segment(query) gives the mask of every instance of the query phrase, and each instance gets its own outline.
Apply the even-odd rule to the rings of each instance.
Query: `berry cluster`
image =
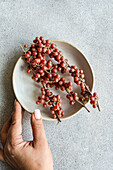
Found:
[[[90,104],[92,104],[93,108],[96,108],[98,104],[98,97],[96,92],[94,92],[92,96],[90,98]]]
[[[53,114],[53,118],[56,118],[57,116],[57,119],[64,115],[64,112],[62,111],[61,104],[61,100],[60,95],[53,95],[52,91],[51,93],[50,90],[47,88],[45,88],[44,85],[41,89],[41,91],[42,95],[38,97],[38,101],[37,99],[36,104],[39,105],[41,103],[43,103],[43,107],[46,108],[47,106],[47,104],[51,106],[50,109],[51,113]],[[60,119],[59,120],[60,122]]]
[[[93,108],[99,107],[98,108],[100,112],[100,110],[98,102],[98,97],[95,91],[92,96],[92,94],[89,88],[86,84],[85,82],[83,70],[79,69],[75,66],[70,66],[67,59],[64,58],[62,51],[56,48],[56,45],[49,42],[51,41],[47,40],[43,40],[45,39],[41,36],[42,37],[36,37],[34,41],[33,39],[33,45],[32,43],[29,49],[26,43],[24,46],[25,48],[24,50],[22,46],[24,54],[22,55],[24,60],[28,65],[27,73],[33,72],[32,73],[32,79],[39,83],[39,81],[42,85],[41,91],[42,95],[38,97],[38,101],[35,103],[38,104],[43,103],[43,107],[47,107],[47,104],[51,106],[50,108],[52,115],[53,113],[53,118],[57,118],[59,122],[60,121],[60,117],[64,115],[64,114],[61,108],[61,100],[59,95],[55,96],[48,88],[52,88],[54,85],[56,90],[61,89],[62,91],[66,91],[68,93],[66,97],[70,100],[69,101],[70,105],[72,105],[76,102],[77,102],[83,106],[87,111],[90,111],[86,108],[85,103],[89,100],[91,101],[90,102],[93,106]],[[74,81],[76,85],[80,85],[81,91],[81,96],[80,96],[75,92],[74,92],[72,87],[73,83],[71,82],[67,82],[64,77],[60,77],[59,71],[63,74],[67,72],[71,73],[70,74],[74,79]],[[56,62],[56,64],[53,64],[52,60],[48,58],[53,58]]]

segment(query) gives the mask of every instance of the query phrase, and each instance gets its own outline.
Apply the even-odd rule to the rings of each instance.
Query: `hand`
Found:
[[[0,151],[0,160],[7,162],[9,165],[16,169],[23,170],[53,170],[53,162],[51,152],[49,147],[47,141],[43,125],[41,116],[39,110],[38,112],[36,111],[32,114],[31,119],[31,123],[33,134],[33,141],[23,141],[22,134],[22,123],[23,113],[21,105],[16,101],[15,102],[14,111],[13,115],[9,117],[9,118],[4,125],[1,131],[1,140],[3,147],[3,151],[1,148]]]

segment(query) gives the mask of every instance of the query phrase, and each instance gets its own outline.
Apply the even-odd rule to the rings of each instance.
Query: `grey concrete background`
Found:
[[[84,109],[78,114],[70,119],[62,122],[58,127],[55,122],[50,122],[44,121],[44,125],[48,141],[53,155],[54,163],[54,170],[113,170],[113,96],[113,20],[113,0],[77,0],[27,0],[1,0],[0,3],[0,129],[11,113],[13,109],[14,94],[12,89],[11,78],[12,71],[16,61],[21,54],[21,50],[18,44],[31,43],[35,36],[42,35],[46,38],[65,40],[71,43],[81,50],[88,59],[93,68],[95,75],[95,88],[100,98],[101,110],[100,114],[97,110],[92,109],[90,105],[88,105],[92,113],[88,114]],[[23,135],[25,140],[33,139],[32,138],[30,123],[30,114],[25,113],[23,124]],[[10,170],[11,168],[5,163],[0,162],[0,170]]]

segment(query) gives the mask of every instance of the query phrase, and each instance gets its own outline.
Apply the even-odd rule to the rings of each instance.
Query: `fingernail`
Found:
[[[34,112],[35,119],[40,119],[41,118],[41,114],[39,109],[36,109]]]

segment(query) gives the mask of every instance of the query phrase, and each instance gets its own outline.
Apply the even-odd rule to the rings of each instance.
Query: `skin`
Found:
[[[3,146],[3,151],[1,148],[0,151],[0,160],[6,162],[12,167],[17,170],[53,170],[53,161],[51,152],[49,147],[48,144],[43,125],[42,120],[42,118],[38,119],[35,119],[34,113],[32,114],[31,119],[31,123],[33,135],[33,141],[24,141],[22,137],[22,121],[24,112],[22,109],[21,105],[16,101],[15,100],[14,108],[14,112],[9,118],[4,125],[1,131],[1,142]]]

